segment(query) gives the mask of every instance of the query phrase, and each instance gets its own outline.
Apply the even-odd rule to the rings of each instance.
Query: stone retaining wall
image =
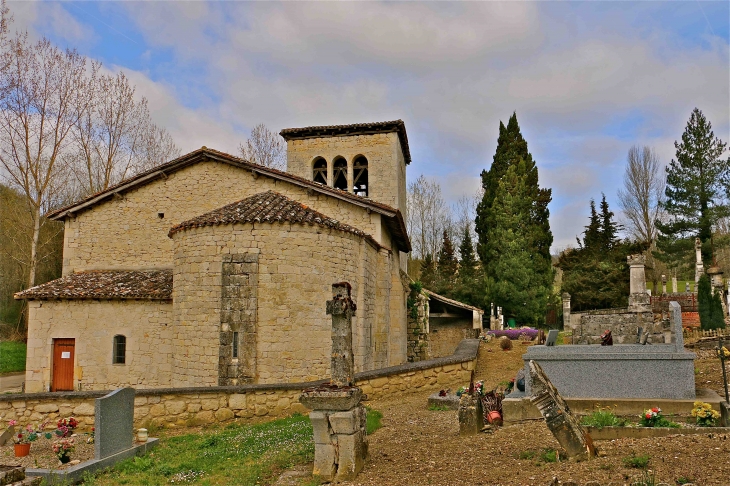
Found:
[[[236,418],[244,419],[285,416],[297,412],[309,412],[298,400],[302,390],[321,382],[306,383],[158,389],[144,389],[136,391],[135,404],[135,427],[153,423],[159,425],[197,425],[222,422]],[[479,340],[463,340],[452,356],[406,364],[355,374],[356,383],[370,399],[379,398],[409,390],[433,390],[468,381],[471,371],[475,369]],[[94,425],[94,400],[107,394],[107,390],[106,391],[72,392],[9,394],[0,396],[0,416],[3,420],[18,419],[22,422],[48,420],[55,422],[59,417],[74,416],[79,422],[80,431],[88,430]]]

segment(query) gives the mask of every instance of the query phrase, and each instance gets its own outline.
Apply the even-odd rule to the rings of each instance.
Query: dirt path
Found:
[[[502,428],[493,433],[464,438],[458,436],[458,420],[456,411],[431,411],[426,407],[428,392],[416,393],[370,402],[370,406],[383,412],[383,427],[370,437],[371,456],[363,471],[351,485],[548,485],[557,477],[562,484],[624,485],[642,476],[642,470],[625,466],[624,459],[635,455],[650,455],[649,467],[656,475],[656,483],[680,484],[676,481],[690,480],[696,485],[730,485],[730,441],[726,434],[711,433],[689,436],[678,435],[659,439],[623,439],[596,443],[605,456],[584,463],[550,462],[540,458],[545,449],[558,449],[558,444],[541,420]],[[523,346],[518,344],[509,352],[500,351],[496,343],[482,344],[477,375],[479,379],[484,379],[488,390],[513,376],[522,365]],[[701,381],[709,381],[717,392],[721,372],[718,359],[710,357],[697,360],[699,386],[706,386]]]

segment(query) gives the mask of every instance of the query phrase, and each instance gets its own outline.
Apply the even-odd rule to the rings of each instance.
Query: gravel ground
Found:
[[[648,469],[655,475],[656,483],[679,484],[687,480],[696,485],[730,485],[730,441],[727,434],[709,433],[698,435],[677,435],[653,439],[627,439],[595,442],[603,457],[579,463],[570,461],[548,462],[541,458],[545,449],[559,450],[559,445],[541,420],[500,428],[493,432],[465,438],[458,437],[459,425],[456,411],[431,411],[426,407],[428,392],[416,393],[370,402],[369,405],[383,412],[383,427],[370,437],[370,459],[356,480],[348,485],[549,485],[557,478],[561,484],[627,485],[642,477],[643,470],[626,466],[624,460],[633,456],[649,455]],[[521,356],[525,346],[517,343],[512,351],[502,352],[495,341],[480,347],[477,379],[485,379],[485,388],[489,389],[514,376],[522,364]],[[719,360],[709,351],[700,353],[696,362],[698,386],[710,388],[724,395]]]
[[[52,450],[51,445],[54,439],[41,438],[31,443],[30,454],[24,457],[15,457],[13,443],[0,448],[0,464],[7,465],[19,465],[28,468],[61,469],[65,469],[74,465],[70,463],[62,464]],[[83,461],[93,459],[94,455],[94,444],[87,444],[88,435],[83,434],[78,436],[74,435],[76,445],[74,453],[71,454],[72,461],[76,460]]]

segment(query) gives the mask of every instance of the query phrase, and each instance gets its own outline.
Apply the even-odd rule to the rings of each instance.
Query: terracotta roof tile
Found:
[[[410,165],[411,159],[405,125],[402,120],[389,121],[340,125],[314,126],[298,128],[290,128],[281,130],[280,135],[286,140],[336,136],[357,135],[396,132],[399,137],[404,155],[405,163]]]
[[[126,271],[112,271],[90,271],[75,273],[14,294],[15,299],[41,300],[62,299],[129,299],[172,300],[172,270]]]
[[[379,246],[371,236],[356,228],[339,222],[300,203],[274,191],[269,191],[257,194],[178,224],[170,229],[168,236],[172,237],[175,233],[188,229],[208,226],[247,223],[290,223],[316,225],[354,234],[368,239]]]

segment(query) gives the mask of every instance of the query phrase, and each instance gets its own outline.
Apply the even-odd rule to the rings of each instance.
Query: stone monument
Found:
[[[646,283],[644,270],[645,264],[645,257],[641,253],[627,256],[627,261],[630,267],[630,280],[629,311],[638,312],[651,312],[650,298],[646,291]]]
[[[571,295],[565,291],[562,295],[563,322],[564,329],[572,329],[570,320],[571,306]]]
[[[695,283],[698,283],[700,277],[704,272],[704,267],[702,261],[702,257],[701,252],[702,244],[700,239],[696,237],[695,244],[696,259],[695,272]]]
[[[530,377],[532,384],[532,395],[530,399],[536,406],[545,420],[546,424],[567,454],[569,458],[578,460],[591,458],[597,454],[591,438],[581,426],[577,418],[573,416],[568,406],[543,371],[539,364],[533,361],[529,362]]]
[[[310,417],[313,427],[315,447],[313,474],[329,482],[337,482],[353,480],[362,469],[368,454],[368,446],[366,434],[366,410],[361,404],[362,390],[354,385],[354,360],[352,348],[352,318],[357,308],[351,297],[351,287],[348,281],[332,284],[333,299],[326,302],[326,312],[332,316],[332,336],[331,383],[303,390],[300,401],[303,405],[312,410]]]

